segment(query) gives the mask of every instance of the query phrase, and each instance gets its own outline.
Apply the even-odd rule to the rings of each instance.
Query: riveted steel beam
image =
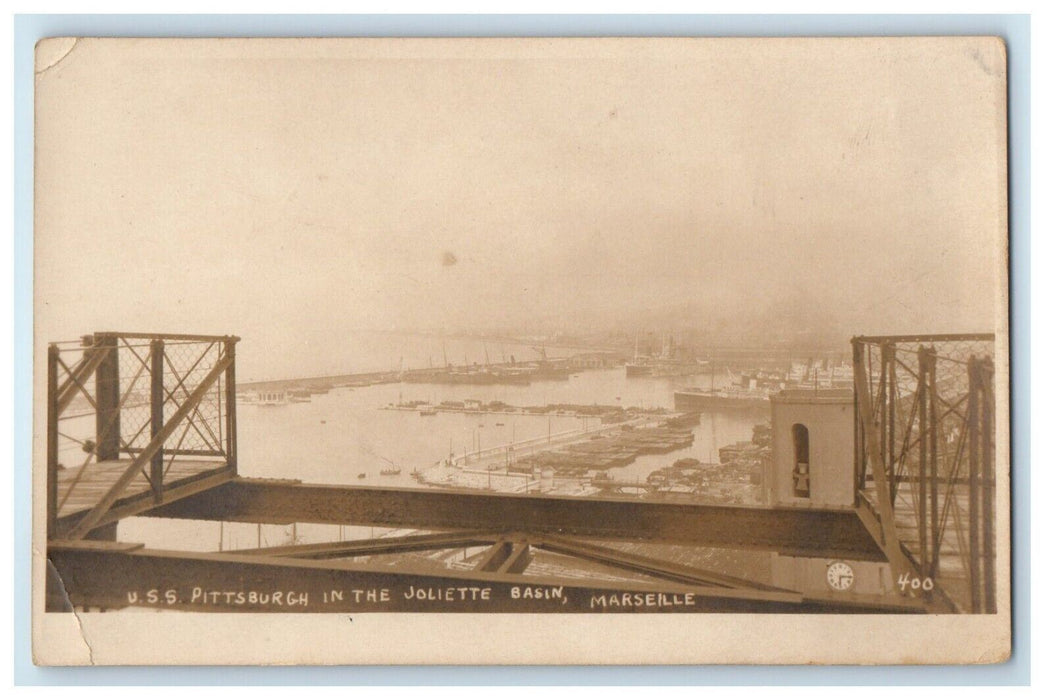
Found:
[[[293,522],[493,531],[497,533],[562,534],[585,538],[635,541],[773,551],[804,556],[886,561],[881,549],[869,534],[853,510],[823,510],[666,503],[627,498],[598,499],[463,491],[317,485],[239,477],[215,488],[143,513],[147,516],[283,524]]]

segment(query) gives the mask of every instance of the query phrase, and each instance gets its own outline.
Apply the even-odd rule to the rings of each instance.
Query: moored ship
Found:
[[[674,392],[674,405],[676,411],[685,412],[706,412],[718,410],[764,409],[768,404],[770,395],[777,389],[747,389],[732,387],[724,389],[712,389],[690,388]]]
[[[745,373],[729,387],[704,389],[695,387],[674,392],[675,409],[679,411],[700,412],[720,410],[763,408],[767,406],[771,395],[785,389],[809,389],[850,388],[852,379],[850,366],[845,365],[820,367],[811,361],[804,365],[794,365],[787,371],[757,370]]]
[[[640,356],[638,350],[638,339],[635,358],[624,365],[627,378],[693,376],[707,371],[710,362],[696,359],[676,346],[673,336],[669,334],[665,339],[661,354],[655,356],[649,355]]]
[[[738,381],[728,387],[703,389],[695,387],[674,392],[674,403],[676,411],[695,412],[703,412],[721,410],[761,409],[767,406],[771,395],[787,387],[787,382],[783,373],[758,370],[753,372],[742,374]]]

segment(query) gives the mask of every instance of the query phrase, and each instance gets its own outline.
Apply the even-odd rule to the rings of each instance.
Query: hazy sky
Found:
[[[622,314],[674,305],[732,318],[740,311],[795,309],[855,333],[993,330],[1005,223],[1004,55],[993,39],[907,40],[666,40],[396,41],[92,40],[54,41],[39,47],[37,85],[36,315],[40,342],[103,329],[232,333],[287,353],[338,341],[358,328],[487,326],[617,320]]]

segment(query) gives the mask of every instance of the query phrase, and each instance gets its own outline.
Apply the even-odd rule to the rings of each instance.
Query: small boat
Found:
[[[437,409],[432,406],[425,406],[420,409],[419,414],[422,416],[433,416],[437,415]]]
[[[386,476],[398,475],[402,472],[401,468],[384,468],[386,469],[381,469],[380,474]]]
[[[504,427],[505,425],[505,424],[501,422],[497,422],[496,425],[498,427]]]
[[[366,478],[367,474],[365,473],[359,473],[358,476],[359,479],[363,479]]]

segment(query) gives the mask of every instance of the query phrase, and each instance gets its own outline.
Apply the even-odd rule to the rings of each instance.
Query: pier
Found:
[[[686,504],[617,497],[591,498],[433,489],[361,487],[242,477],[238,472],[236,337],[102,332],[69,343],[51,343],[47,356],[47,610],[116,609],[132,606],[198,611],[641,612],[989,612],[993,595],[982,585],[992,574],[992,382],[982,346],[963,358],[968,370],[960,393],[946,390],[945,378],[960,378],[940,365],[939,340],[858,339],[855,343],[857,424],[854,507],[787,507]],[[889,596],[791,590],[619,549],[617,543],[736,549],[795,557],[888,563],[897,575],[931,578],[934,583]],[[412,529],[414,534],[234,551],[175,552],[117,540],[117,522],[132,516],[230,523],[358,525]],[[632,582],[606,576],[542,576],[529,569],[535,552],[546,552],[643,576]],[[401,552],[440,551],[470,547],[485,548],[473,569],[433,569],[410,563],[383,563],[372,558]],[[902,408],[910,375],[930,389],[916,410]],[[962,587],[942,566],[954,555],[968,562]],[[935,513],[955,513],[956,539],[946,536],[947,525]],[[924,506],[917,530],[907,529],[917,497]],[[915,368],[908,356],[924,356],[934,346],[936,359]],[[934,427],[954,439],[950,449],[930,437]],[[885,359],[880,373],[868,364],[874,346]],[[891,379],[896,360],[908,368]]]

